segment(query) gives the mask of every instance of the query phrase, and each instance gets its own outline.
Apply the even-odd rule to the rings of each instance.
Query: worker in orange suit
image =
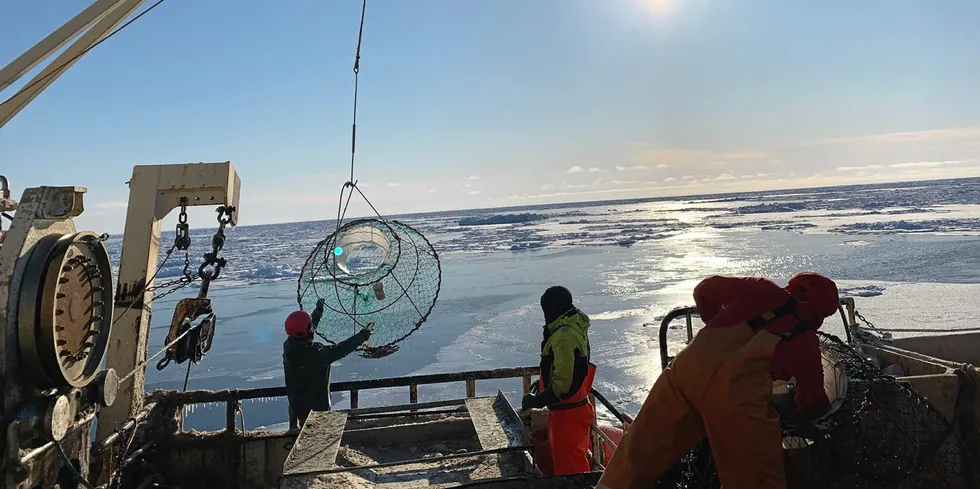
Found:
[[[781,429],[778,415],[771,403],[773,379],[796,378],[796,405],[799,415],[813,419],[825,412],[830,404],[824,389],[819,339],[815,332],[826,318],[836,313],[839,306],[838,289],[834,282],[819,274],[806,272],[795,275],[784,289],[764,278],[713,276],[702,281],[694,290],[694,298],[700,315],[706,325],[670,363],[655,383],[636,418],[624,435],[596,489],[637,489],[650,487],[707,434],[722,486],[726,489],[785,489]]]
[[[588,336],[590,319],[574,305],[571,293],[563,286],[554,286],[546,290],[540,300],[545,319],[541,352],[540,377],[535,389],[522,399],[522,410],[548,407],[548,433],[555,475],[591,472],[591,465],[588,454],[590,446],[590,429],[595,417],[595,410],[589,399],[596,368],[590,361],[590,350]]]

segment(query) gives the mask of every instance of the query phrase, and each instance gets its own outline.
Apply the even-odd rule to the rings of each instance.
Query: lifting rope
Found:
[[[362,357],[379,358],[397,351],[396,345],[415,331],[425,322],[437,299],[441,284],[441,267],[436,251],[422,233],[405,224],[383,216],[358,185],[356,178],[356,144],[361,52],[366,14],[366,0],[362,0],[362,6],[353,66],[354,80],[351,135],[350,173],[340,192],[335,230],[314,247],[301,270],[297,286],[297,300],[301,309],[311,311],[314,318],[314,333],[328,343],[335,343],[349,337],[368,324],[375,324],[370,343],[359,346]],[[369,206],[375,217],[344,221],[354,192]]]
[[[361,52],[366,11],[366,0],[362,0],[362,6],[357,43],[353,67],[354,81],[351,143],[350,178],[342,187],[338,209],[336,228],[340,229],[355,189],[380,219],[384,218],[357,185],[354,174],[355,170],[356,146],[357,111],[359,91],[359,79]],[[346,203],[344,202],[346,192]]]

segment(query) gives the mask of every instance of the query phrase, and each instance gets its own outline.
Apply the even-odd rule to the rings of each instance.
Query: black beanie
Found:
[[[544,314],[546,323],[550,323],[556,320],[563,314],[573,308],[573,301],[571,293],[564,286],[554,286],[547,289],[541,297],[540,302],[542,310]]]

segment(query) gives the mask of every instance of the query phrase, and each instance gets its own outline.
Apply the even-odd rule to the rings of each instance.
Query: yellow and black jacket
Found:
[[[588,336],[590,321],[587,315],[577,309],[573,308],[544,327],[541,351],[541,384],[534,403],[540,406],[552,406],[568,399],[579,392],[589,373],[590,363],[590,350]]]

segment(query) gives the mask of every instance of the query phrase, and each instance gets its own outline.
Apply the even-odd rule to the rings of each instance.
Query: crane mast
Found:
[[[107,37],[120,24],[142,5],[147,0],[97,0],[87,8],[57,29],[0,70],[0,94],[54,53],[76,38],[74,42],[23,87],[0,105],[0,129],[23,109],[93,47]]]

